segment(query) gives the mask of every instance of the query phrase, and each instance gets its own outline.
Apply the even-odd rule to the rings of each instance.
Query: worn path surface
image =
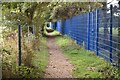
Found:
[[[49,37],[48,40],[49,55],[49,62],[47,67],[46,70],[44,78],[73,78],[71,74],[73,69],[73,68],[72,64],[70,64],[67,58],[65,58],[62,52],[59,48],[55,41],[55,38],[53,37]]]

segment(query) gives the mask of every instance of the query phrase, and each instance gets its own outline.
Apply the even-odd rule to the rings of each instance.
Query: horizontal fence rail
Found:
[[[76,16],[73,17],[64,21],[58,21],[54,23],[52,21],[52,25],[55,25],[50,27],[55,29],[64,35],[66,35],[70,37],[77,42],[77,44],[81,45],[86,49],[92,51],[93,51],[98,55],[104,58],[108,61],[109,61],[115,65],[120,66],[119,64],[120,62],[120,22],[119,24],[120,19],[120,15],[117,14],[120,13],[120,9],[116,8],[114,8],[113,9],[112,4],[109,9],[105,8],[101,8],[87,13]]]

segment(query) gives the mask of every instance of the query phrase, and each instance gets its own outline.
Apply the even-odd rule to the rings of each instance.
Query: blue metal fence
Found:
[[[67,35],[73,39],[80,45],[84,46],[87,50],[93,51],[98,55],[104,58],[112,63],[115,63],[117,66],[120,59],[120,55],[119,57],[120,51],[119,45],[120,43],[120,38],[118,31],[119,33],[118,29],[120,29],[119,20],[120,22],[120,16],[116,14],[119,13],[120,10],[116,9],[113,9],[112,5],[109,9],[105,8],[98,9],[91,12],[87,13],[72,17],[72,18],[66,20],[62,23],[59,23],[57,30],[61,32],[63,35]]]
[[[61,29],[61,21],[57,21],[57,25],[56,30],[61,33],[62,32]]]

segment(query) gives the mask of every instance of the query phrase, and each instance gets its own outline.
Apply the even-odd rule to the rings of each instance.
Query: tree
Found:
[[[70,18],[74,16],[79,15],[83,13],[89,12],[89,8],[88,6],[90,3],[91,7],[91,10],[93,10],[101,6],[101,3],[93,2],[89,3],[89,2],[84,3],[86,2],[71,3],[66,3],[68,2],[64,3],[61,3],[60,2],[56,3],[56,6],[54,7],[50,17],[50,19],[55,20],[53,21],[60,20],[64,20]]]

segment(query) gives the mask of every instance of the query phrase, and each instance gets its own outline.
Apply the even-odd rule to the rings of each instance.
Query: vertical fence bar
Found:
[[[96,13],[96,53],[97,57],[99,54],[99,49],[98,51],[99,44],[98,46],[99,38],[98,40],[99,36],[99,10],[97,8]]]
[[[87,22],[88,26],[87,27],[87,49],[90,50],[90,12],[89,11],[88,16],[87,20],[88,18]]]
[[[50,22],[50,28],[54,29],[53,28],[53,22]]]
[[[51,28],[54,29],[54,24],[55,23],[51,22]]]
[[[21,29],[20,22],[18,22],[18,65],[21,66]]]
[[[118,22],[118,47],[117,49],[120,50],[120,23]],[[118,61],[118,68],[120,71],[120,51],[118,51],[117,54],[118,58],[119,56]],[[120,18],[118,18],[118,20],[119,22],[120,20]],[[120,73],[119,71],[119,75],[120,77]],[[119,7],[120,7],[120,6],[119,5]]]
[[[71,26],[72,22],[72,19],[70,17],[69,26],[69,35],[72,39],[71,34],[71,30],[72,24]]]
[[[113,16],[112,10],[113,6],[111,4],[110,6],[110,62],[112,62],[112,14]]]
[[[22,34],[23,28],[22,26],[21,29],[21,40],[22,38],[23,34],[22,36],[23,32]]]
[[[94,52],[94,12],[92,12],[92,49]]]
[[[90,46],[90,50],[93,51],[93,12],[91,12],[91,17],[90,21],[91,19],[90,28],[90,39],[91,45]]]
[[[33,35],[35,35],[35,28],[34,24],[32,25],[33,29]]]
[[[62,20],[61,27],[61,34],[64,35],[64,26],[65,28],[64,23],[66,21]]]

